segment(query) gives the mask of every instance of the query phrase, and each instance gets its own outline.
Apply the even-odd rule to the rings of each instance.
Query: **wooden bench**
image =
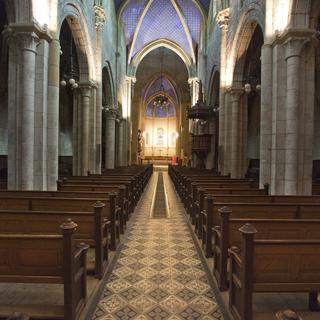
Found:
[[[105,205],[101,202],[96,202],[93,207],[94,213],[88,212],[70,212],[44,211],[0,210],[0,234],[16,234],[21,233],[29,235],[50,234],[58,234],[59,232],[58,226],[63,221],[70,219],[77,222],[78,226],[77,230],[75,232],[75,238],[78,243],[85,242],[94,248],[94,263],[93,270],[88,265],[88,271],[93,271],[96,278],[101,279],[105,273],[108,263],[108,232],[109,222],[105,219],[102,218],[102,210]]]
[[[104,198],[81,198],[39,197],[22,197],[18,196],[4,197],[0,197],[0,210],[19,210],[42,211],[83,212],[89,212],[93,213],[93,205],[98,201],[102,202],[105,205],[102,209],[102,219],[108,219],[110,222],[110,249],[115,251],[120,239],[119,218],[119,210],[116,206],[116,194],[109,194],[109,200]]]
[[[132,179],[105,179],[101,179],[86,177],[71,177],[69,178],[65,178],[58,181],[58,185],[57,189],[66,191],[74,189],[76,191],[75,186],[81,186],[83,185],[95,187],[114,188],[116,184],[117,186],[125,185],[126,189],[126,197],[130,204],[129,208],[132,213],[137,203],[139,198],[139,194],[136,187],[135,187]]]
[[[76,192],[81,191],[101,192],[116,193],[118,197],[117,201],[117,205],[121,208],[123,208],[123,213],[128,221],[131,212],[132,213],[134,209],[134,204],[130,195],[130,184],[122,184],[118,185],[112,184],[96,184],[90,181],[85,181],[81,183],[78,182],[74,184],[70,183],[72,182],[64,183],[60,182],[59,180],[57,190],[60,191],[72,191]]]
[[[62,235],[56,234],[35,235],[7,234],[0,234],[0,282],[23,283],[33,283],[64,284],[64,306],[63,317],[67,320],[74,320],[79,319],[87,300],[86,257],[88,246],[85,244],[76,247],[74,234],[77,227],[71,220],[61,225]]]
[[[320,211],[320,203],[253,203],[238,202],[236,203],[229,203],[227,204],[232,213],[232,218],[247,218],[266,219],[270,218],[287,219],[313,219],[317,218]],[[210,196],[206,198],[206,208],[201,212],[203,225],[202,228],[202,240],[205,247],[205,253],[207,257],[212,256],[212,227],[220,224],[220,218],[219,209],[225,206],[227,203],[214,201],[214,197]]]
[[[219,193],[220,189],[211,190],[197,189],[198,193],[193,197],[197,200],[193,203],[192,222],[196,226],[195,230],[199,238],[199,239],[203,239],[203,243],[205,243],[203,236],[203,215],[203,211],[205,208],[205,197],[213,197],[214,201],[222,203],[223,202],[227,204],[237,202],[241,202],[250,203],[248,202],[257,203],[261,202],[268,203],[320,203],[320,197],[316,196],[268,196],[268,185],[266,185],[264,189],[252,189],[248,189],[244,190],[238,189],[238,194],[223,194]]]
[[[199,238],[202,238],[203,230],[203,217],[202,212],[205,208],[205,200],[206,196],[218,195],[222,196],[223,195],[237,195],[246,196],[244,195],[260,196],[267,195],[269,189],[267,184],[264,189],[252,188],[248,188],[248,189],[228,187],[216,189],[212,189],[194,188],[193,193],[192,199],[198,199],[191,203],[189,213],[191,217],[191,222],[195,225],[195,229],[197,234]]]
[[[259,217],[255,218],[231,218],[232,211],[226,207],[224,207],[219,210],[221,217],[221,223],[213,228],[213,255],[214,259],[213,272],[219,286],[222,291],[227,289],[227,271],[228,249],[233,246],[240,246],[240,236],[238,229],[243,225],[247,223],[253,224],[258,231],[259,238],[263,239],[267,239],[271,238],[276,239],[320,239],[320,213],[315,215],[315,219],[280,219],[274,216],[267,219],[265,218],[259,219]]]
[[[319,305],[317,300],[318,292],[320,289],[320,240],[275,240],[271,239],[265,240],[259,239],[255,239],[257,231],[252,225],[245,225],[238,230],[241,232],[241,248],[233,247],[229,249],[230,259],[230,268],[229,277],[230,281],[229,292],[229,305],[230,311],[235,320],[253,320],[252,307],[252,298],[254,293],[270,292],[304,292],[309,293],[309,308],[313,311],[319,311]]]

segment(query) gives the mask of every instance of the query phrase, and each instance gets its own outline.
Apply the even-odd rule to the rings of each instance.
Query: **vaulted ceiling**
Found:
[[[119,10],[119,15],[124,27],[126,42],[128,49],[128,63],[145,47],[157,41],[162,40],[168,41],[182,50],[192,61],[196,60],[197,49],[200,39],[200,35],[202,24],[205,19],[206,11],[209,5],[209,0],[204,1],[196,0],[128,0],[124,1],[116,0]]]

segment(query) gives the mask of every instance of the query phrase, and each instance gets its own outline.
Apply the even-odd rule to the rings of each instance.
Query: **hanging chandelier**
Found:
[[[71,89],[77,89],[79,85],[78,84],[76,80],[79,76],[78,77],[78,72],[76,71],[74,63],[73,48],[73,38],[71,30],[70,32],[70,50],[69,54],[70,60],[69,70],[63,73],[62,78],[62,79],[60,82],[61,87],[65,87],[68,85],[70,85]]]
[[[160,59],[160,88],[159,93],[154,99],[153,103],[154,107],[158,107],[162,108],[166,107],[169,103],[169,100],[165,92],[164,86],[163,83],[163,48],[161,48]]]

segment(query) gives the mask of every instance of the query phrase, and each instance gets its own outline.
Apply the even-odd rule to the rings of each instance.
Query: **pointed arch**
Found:
[[[69,2],[64,5],[59,12],[59,16],[60,18],[58,26],[58,34],[60,34],[61,27],[64,20],[67,20],[73,35],[77,49],[78,57],[79,55],[80,73],[80,81],[88,81],[95,78],[96,69],[95,67],[94,54],[93,50],[94,46],[90,39],[88,28],[88,24],[86,20],[85,16],[81,8],[77,4]]]
[[[182,60],[185,64],[187,68],[189,77],[192,75],[192,66],[193,66],[192,62],[187,54],[176,44],[175,43],[165,39],[159,39],[142,48],[134,58],[129,69],[129,73],[131,76],[135,76],[137,68],[145,56],[155,49],[162,47],[169,49],[177,54]]]

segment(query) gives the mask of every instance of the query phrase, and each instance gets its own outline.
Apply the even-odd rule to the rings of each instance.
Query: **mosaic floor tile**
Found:
[[[146,295],[141,295],[130,301],[130,305],[132,305],[138,312],[142,314],[147,312],[155,306],[157,305],[157,302],[150,297]]]
[[[148,316],[151,318],[149,319],[160,320],[164,320],[169,318],[169,313],[160,307],[158,306],[148,313]]]
[[[170,313],[174,314],[182,312],[188,305],[187,303],[178,297],[174,296],[175,295],[170,295],[170,296],[158,304],[166,310],[170,311]]]
[[[124,299],[123,299],[117,295],[113,295],[101,301],[99,305],[100,305],[101,309],[103,309],[108,313],[112,313],[119,310],[128,304],[127,303]]]
[[[214,293],[210,287],[200,259],[197,252],[187,225],[184,219],[184,210],[173,190],[167,174],[163,174],[165,187],[169,198],[171,211],[169,219],[150,219],[150,209],[156,181],[156,171],[149,183],[144,194],[135,210],[134,222],[128,225],[126,242],[122,247],[119,257],[112,272],[109,276],[104,290],[92,320],[213,320],[223,320],[219,307],[216,302]]]

